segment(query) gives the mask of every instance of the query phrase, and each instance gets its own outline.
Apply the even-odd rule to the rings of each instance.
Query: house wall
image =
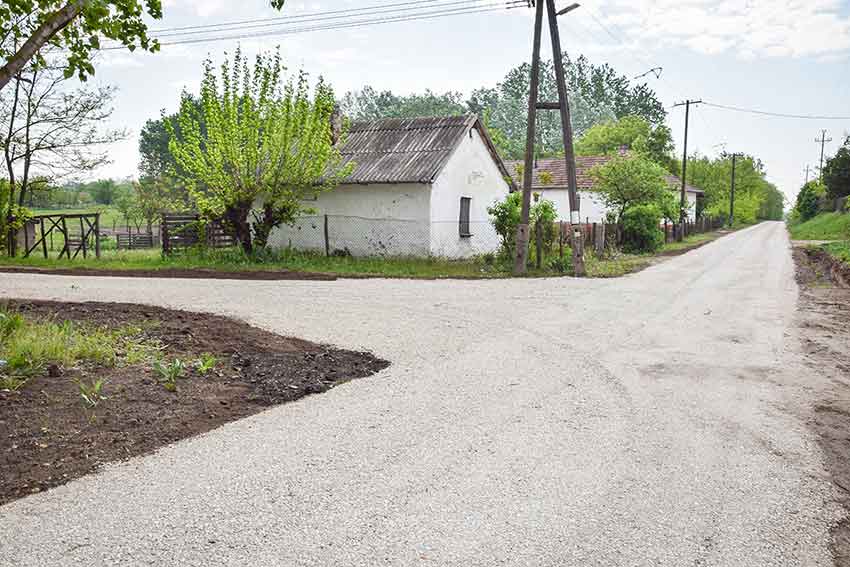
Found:
[[[589,222],[599,222],[603,221],[605,217],[606,209],[604,205],[595,193],[587,191],[578,192],[580,208],[580,218],[583,223],[589,218]],[[570,222],[570,209],[568,191],[564,188],[554,188],[541,191],[541,198],[549,200],[554,202],[558,216],[559,221]]]
[[[605,220],[607,209],[597,194],[591,191],[579,191],[580,207],[580,217],[582,222],[601,222]],[[570,210],[567,190],[563,188],[544,189],[541,193],[543,198],[553,201],[558,213],[558,220],[568,222],[570,218]],[[689,192],[685,194],[689,205],[688,214],[691,221],[695,220],[697,194]],[[674,192],[678,198],[679,192]]]
[[[430,248],[430,226],[429,219],[431,195],[431,186],[423,184],[353,184],[339,186],[318,196],[315,200],[305,201],[304,205],[317,210],[314,215],[300,217],[293,226],[285,226],[275,229],[270,238],[270,246],[280,248],[291,246],[296,249],[324,251],[324,215],[328,215],[328,236],[330,251],[347,251],[356,256],[381,255],[428,255]]]
[[[509,194],[509,187],[480,134],[476,129],[471,129],[470,135],[466,135],[448,161],[434,183],[430,202],[431,232],[430,251],[432,255],[451,258],[459,258],[497,251],[500,245],[500,240],[491,223],[486,209],[495,202],[503,199]],[[470,231],[473,236],[461,237],[459,231],[460,197],[470,197]]]

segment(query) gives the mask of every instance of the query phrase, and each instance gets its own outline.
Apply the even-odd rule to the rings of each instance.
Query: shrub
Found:
[[[801,221],[805,221],[810,219],[817,215],[819,211],[819,199],[825,192],[823,187],[815,180],[804,185],[800,190],[797,196],[795,208]]]
[[[632,253],[654,252],[661,248],[665,239],[659,227],[662,216],[657,206],[653,205],[638,205],[628,209],[623,216],[623,250]]]
[[[508,195],[504,200],[496,202],[487,209],[494,227],[501,240],[502,252],[506,254],[512,254],[515,247],[515,238],[517,227],[520,223],[522,199],[522,192],[516,191]],[[535,223],[542,222],[544,229],[544,244],[550,247],[556,235],[554,223],[557,218],[557,211],[553,202],[545,199],[541,199],[537,202],[532,204],[529,214],[530,234],[530,242],[533,243]]]

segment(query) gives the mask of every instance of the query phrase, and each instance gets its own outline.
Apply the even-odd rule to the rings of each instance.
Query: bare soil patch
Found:
[[[34,378],[17,391],[0,390],[0,504],[65,483],[95,470],[100,465],[153,451],[162,446],[212,429],[226,423],[305,396],[324,392],[341,383],[374,374],[390,364],[368,353],[344,350],[271,333],[231,319],[211,315],[128,304],[106,303],[67,303],[36,301],[11,301],[10,306],[28,317],[71,321],[111,328],[143,322],[144,333],[161,342],[168,356],[190,361],[203,353],[211,353],[219,360],[216,369],[203,377],[194,370],[178,382],[177,392],[167,392],[148,365],[63,369],[58,377],[45,375]],[[106,379],[103,393],[106,399],[90,410],[82,404],[75,378]]]
[[[850,515],[850,286],[850,268],[834,259],[822,250],[795,247],[793,251],[797,280],[800,287],[799,311],[803,350],[806,356],[806,364],[819,374],[828,377],[833,384],[814,409],[813,429],[817,432],[828,469],[841,497],[841,504]],[[836,566],[850,567],[850,516],[847,516],[832,529],[832,546]]]

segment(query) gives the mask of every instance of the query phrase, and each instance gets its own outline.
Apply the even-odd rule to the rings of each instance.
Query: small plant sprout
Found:
[[[167,364],[163,364],[160,360],[154,361],[153,368],[157,375],[160,383],[162,383],[165,389],[171,392],[176,391],[177,387],[176,383],[178,378],[184,378],[186,373],[186,367],[184,362],[180,359],[175,359]]]
[[[194,367],[199,376],[205,376],[214,369],[217,363],[217,358],[210,353],[202,353],[198,359],[194,363]]]
[[[89,384],[87,384],[79,380],[76,380],[80,392],[80,396],[83,403],[87,408],[92,409],[96,407],[100,402],[108,399],[102,395],[102,390],[105,382],[102,378]]]

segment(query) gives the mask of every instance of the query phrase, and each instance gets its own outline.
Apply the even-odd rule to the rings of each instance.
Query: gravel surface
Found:
[[[2,296],[71,300],[133,301],[230,315],[280,333],[372,352],[394,364],[380,374],[257,415],[52,490],[0,507],[0,564],[19,567],[57,565],[255,566],[350,565],[612,565],[832,565],[828,529],[841,515],[814,435],[808,428],[812,405],[823,389],[822,379],[803,367],[794,322],[797,293],[787,235],[782,223],[763,223],[638,273],[616,280],[547,279],[475,281],[344,280],[333,282],[258,282],[154,280],[3,274],[0,278]]]

